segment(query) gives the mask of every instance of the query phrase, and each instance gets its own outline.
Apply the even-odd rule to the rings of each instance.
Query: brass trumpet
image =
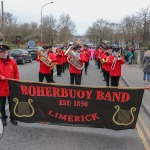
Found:
[[[50,66],[50,70],[52,70],[56,64],[57,63],[51,63]]]
[[[101,61],[102,64],[107,63],[109,58],[107,56],[106,61],[103,57]]]

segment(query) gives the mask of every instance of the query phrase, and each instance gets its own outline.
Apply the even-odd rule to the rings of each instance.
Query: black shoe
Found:
[[[7,121],[2,119],[2,123],[4,127],[5,126],[7,125]]]
[[[10,122],[14,125],[17,125],[19,123],[15,120],[12,120],[11,118]]]

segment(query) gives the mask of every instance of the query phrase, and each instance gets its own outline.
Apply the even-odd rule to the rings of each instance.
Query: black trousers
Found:
[[[106,86],[109,86],[109,81],[110,77],[109,73],[111,73],[109,71],[105,71],[105,74]]]
[[[52,81],[53,79],[53,74],[54,70],[53,72],[54,69],[52,69],[50,74]]]
[[[106,73],[105,69],[102,69],[104,80],[106,80]]]
[[[89,64],[89,60],[88,62],[85,62],[85,74],[87,74],[87,69]]]
[[[100,69],[100,60],[97,60],[97,64],[99,69]]]
[[[50,83],[48,82],[52,82],[51,75],[49,74],[44,74],[40,72],[39,73],[39,82],[43,82],[45,76],[47,82]]]
[[[67,65],[65,65],[67,70],[68,68],[69,70],[69,63],[68,62],[64,63]]]
[[[70,73],[70,84],[74,84],[74,81],[76,85],[80,85],[81,83],[81,75],[79,74]]]
[[[66,63],[63,63],[62,66],[62,72],[65,73],[66,67]]]
[[[80,82],[82,80],[82,76],[83,70],[81,70],[80,78]]]
[[[61,76],[62,70],[62,65],[56,65],[57,73],[58,76]]]
[[[120,76],[111,76],[111,86],[118,86],[119,82]]]
[[[6,110],[5,112],[6,99],[7,97],[0,97],[1,105],[1,112],[2,118],[1,116],[2,120],[6,120],[7,119]],[[12,112],[10,102],[10,97],[8,97],[9,111],[10,113],[10,119],[12,119]]]

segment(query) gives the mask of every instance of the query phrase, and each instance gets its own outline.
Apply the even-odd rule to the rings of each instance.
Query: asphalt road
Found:
[[[68,126],[49,125],[34,123],[32,124],[19,122],[18,126],[14,126],[10,123],[8,118],[8,123],[4,130],[4,134],[0,142],[0,150],[135,150],[133,149],[139,150],[143,150],[145,149],[141,139],[136,129],[129,130],[115,131],[107,129],[99,128],[76,127]],[[99,69],[96,68],[94,60],[93,59],[90,63],[88,70],[88,75],[84,75],[84,71],[83,70],[82,85],[101,86],[105,85],[102,74]],[[21,80],[25,80],[38,81],[38,75],[39,63],[33,61],[32,63],[28,63],[24,65],[18,65],[20,73]],[[69,84],[69,74],[67,70],[60,77],[54,76],[54,80],[58,83]]]

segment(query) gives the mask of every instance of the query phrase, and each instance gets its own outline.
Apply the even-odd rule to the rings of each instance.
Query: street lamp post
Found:
[[[43,9],[46,5],[54,3],[55,2],[49,2],[51,3],[47,3],[42,6],[41,11],[41,42],[43,42],[42,31],[42,11]]]

